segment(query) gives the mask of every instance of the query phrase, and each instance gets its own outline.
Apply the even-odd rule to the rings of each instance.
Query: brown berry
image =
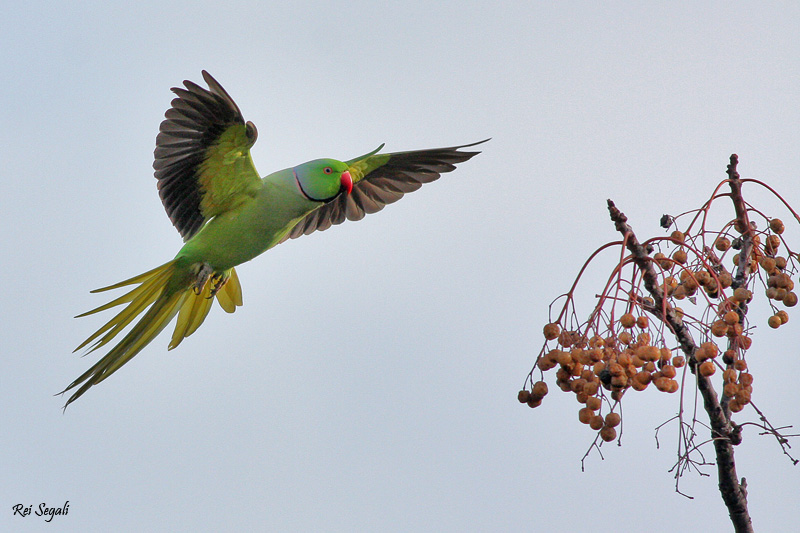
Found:
[[[629,345],[632,341],[633,340],[632,336],[629,332],[625,331],[622,331],[618,336],[618,338],[619,342],[625,345]]]
[[[579,410],[579,421],[584,424],[588,424],[594,416],[594,411],[585,407]]]
[[[604,426],[600,431],[600,436],[602,440],[606,442],[610,442],[616,439],[616,431],[614,427]]]
[[[707,287],[716,283],[713,278],[708,271],[703,270],[696,272],[695,277],[698,283],[702,286]]]
[[[636,321],[636,325],[641,329],[645,329],[647,328],[649,323],[648,318],[647,316],[641,316],[637,317]]]
[[[728,331],[728,325],[722,320],[718,320],[713,322],[710,329],[712,334],[716,337],[722,337],[726,335]]]
[[[780,237],[777,235],[770,235],[766,240],[765,247],[768,252],[772,255],[779,248],[781,241]]]
[[[750,403],[751,399],[751,391],[746,388],[740,388],[735,397],[737,401],[743,405]]]
[[[528,400],[527,404],[530,408],[534,408],[540,406],[542,402],[542,398],[536,399],[535,400],[533,396]]]
[[[605,418],[605,425],[609,427],[615,427],[619,425],[621,421],[621,416],[617,413],[612,413],[607,414]]]
[[[737,378],[737,376],[736,371],[732,368],[727,368],[723,373],[723,380],[726,382],[735,382]]]
[[[749,337],[742,335],[737,338],[737,340],[738,344],[745,350],[749,349],[752,343],[752,339]]]
[[[570,382],[570,390],[575,393],[583,394],[583,387],[586,382],[585,380],[577,379]],[[578,400],[580,403],[584,403],[586,399],[586,394],[583,398]]]
[[[775,218],[770,221],[770,228],[774,233],[778,234],[782,234],[784,230],[785,229],[784,224],[780,219]]]
[[[518,401],[521,403],[527,403],[527,402],[530,398],[530,392],[524,389],[519,391],[518,396]]]
[[[596,411],[600,409],[602,402],[600,398],[596,396],[590,396],[586,402],[586,407],[594,411]]]
[[[559,337],[560,331],[560,326],[555,323],[549,323],[543,327],[543,331],[544,335],[547,340],[553,340]]]
[[[624,374],[624,368],[619,364],[615,362],[609,363],[608,370],[612,377],[613,376],[619,376],[623,374]]]
[[[740,405],[744,406],[751,402],[752,391],[745,388],[740,388],[735,395],[735,399]]]
[[[598,335],[594,335],[589,341],[589,346],[593,348],[602,348],[604,347],[606,343],[605,339]]]
[[[546,396],[548,392],[548,388],[547,384],[543,381],[538,381],[533,385],[532,390],[532,394],[540,398]]]
[[[633,379],[635,383],[636,382],[646,385],[650,383],[652,374],[646,370],[642,370],[635,375]]]
[[[735,290],[733,295],[733,299],[740,302],[749,300],[752,296],[752,293],[748,290],[742,287],[740,287]]]
[[[715,244],[716,249],[723,252],[729,249],[731,245],[731,241],[725,237],[721,236],[716,239]]]
[[[724,364],[729,365],[733,364],[735,360],[736,356],[736,354],[735,350],[729,349],[723,353],[723,355],[722,359]]]
[[[630,313],[624,313],[620,318],[619,322],[622,327],[627,328],[631,328],[635,325],[636,321],[635,317]]]
[[[780,316],[776,315],[771,316],[768,320],[768,324],[770,328],[776,329],[782,325],[783,323],[781,320]]]
[[[672,365],[676,368],[680,368],[684,366],[685,364],[685,357],[679,355],[672,358]]]
[[[670,386],[669,382],[671,381],[670,379],[662,376],[658,376],[660,377],[656,377],[651,381],[658,390],[663,392],[667,392]]]
[[[659,252],[653,256],[654,259],[663,270],[669,270],[673,267],[673,262],[667,258],[663,253]]]
[[[676,242],[681,244],[685,242],[685,237],[684,233],[677,230],[676,230],[671,233],[671,239]]]
[[[699,368],[700,374],[706,377],[710,377],[715,373],[716,367],[712,361],[706,361],[701,364]]]
[[[782,310],[775,314],[780,318],[782,324],[783,324],[787,323],[789,319],[788,314],[786,311]]]
[[[682,249],[678,249],[673,253],[672,258],[676,263],[680,264],[684,264],[687,262],[688,258],[686,252]]]
[[[713,358],[717,357],[719,350],[716,344],[712,342],[705,342],[701,344],[701,348],[705,350],[707,354],[707,358]]]
[[[558,336],[558,343],[562,346],[566,348],[572,347],[573,343],[573,337],[571,332],[564,330]]]
[[[645,362],[650,361],[657,361],[661,356],[661,352],[659,348],[654,346],[645,345],[637,348],[636,350],[636,354],[641,360]]]
[[[590,421],[589,423],[590,427],[594,430],[600,430],[604,425],[604,421],[603,417],[599,415],[595,415]]]
[[[611,384],[612,388],[624,388],[628,383],[628,379],[627,375],[623,374],[618,376],[612,376],[611,380]]]
[[[735,323],[739,322],[739,314],[735,311],[729,311],[724,315],[723,319],[726,324],[729,325],[735,324]]]
[[[671,365],[664,365],[661,370],[663,376],[667,378],[671,379],[675,377],[677,372],[676,371],[675,367]]]
[[[556,361],[560,365],[564,366],[568,365],[572,363],[571,353],[559,350]]]
[[[678,285],[680,286],[676,287],[671,296],[678,300],[682,300],[686,298],[687,297],[687,293],[686,288],[684,285]]]
[[[784,306],[791,307],[795,306],[798,302],[798,298],[796,293],[792,292],[788,292],[784,298],[783,299]]]
[[[774,258],[765,256],[761,258],[759,262],[760,266],[768,273],[773,273],[776,269],[776,262]]]
[[[728,331],[727,335],[730,337],[735,337],[740,336],[743,332],[743,328],[742,324],[738,322],[728,327]]]
[[[556,363],[547,355],[540,358],[537,365],[540,370],[544,372],[550,370],[556,366]]]

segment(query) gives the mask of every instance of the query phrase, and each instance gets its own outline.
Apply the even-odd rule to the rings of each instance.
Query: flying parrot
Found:
[[[74,350],[90,346],[87,354],[106,345],[143,312],[143,316],[108,353],[60,393],[76,389],[65,404],[64,409],[92,387],[106,379],[151,342],[177,316],[168,350],[176,347],[202,324],[214,299],[229,314],[242,304],[242,289],[234,267],[252,259],[280,243],[350,220],[358,220],[399,199],[480,152],[458,150],[485,142],[444,148],[380,154],[383,144],[368,154],[344,162],[333,159],[317,159],[260,178],[249,153],[258,136],[254,123],[245,121],[236,103],[210,73],[201,72],[208,89],[186,80],[183,88],[172,88],[175,94],[156,139],[154,171],[160,198],[170,220],[186,242],[172,260],[147,272],[118,283],[91,292],[101,292],[134,285],[127,293],[78,317],[90,315],[125,304],[124,308]]]

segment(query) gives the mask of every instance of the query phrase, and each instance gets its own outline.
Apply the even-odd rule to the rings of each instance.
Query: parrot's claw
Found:
[[[211,279],[213,286],[210,294],[208,298],[210,299],[214,297],[217,293],[224,285],[227,281],[228,277],[222,273],[217,273],[215,272]]]

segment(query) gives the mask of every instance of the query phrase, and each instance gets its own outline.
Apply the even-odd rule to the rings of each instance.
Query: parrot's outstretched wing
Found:
[[[178,97],[172,100],[170,109],[166,111],[156,142],[154,167],[160,197],[170,219],[186,242],[211,218],[236,207],[254,196],[262,185],[251,158],[250,149],[257,139],[257,131],[252,122],[245,122],[237,105],[217,81],[205,71],[201,72],[209,88],[205,89],[190,81],[184,81],[185,88],[172,88]]]
[[[383,146],[365,155],[347,162],[353,183],[352,193],[348,195],[341,195],[331,202],[323,205],[299,221],[285,238],[296,238],[317,231],[322,231],[348,220],[361,220],[365,215],[380,211],[384,206],[395,202],[409,192],[415,191],[425,183],[437,180],[441,174],[454,170],[456,164],[466,161],[479,153],[478,151],[458,151],[488,141],[488,139],[474,143],[452,147],[381,154],[377,153]]]

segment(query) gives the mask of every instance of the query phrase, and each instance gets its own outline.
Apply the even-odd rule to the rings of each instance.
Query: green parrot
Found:
[[[245,122],[236,103],[211,75],[202,71],[208,90],[190,81],[184,81],[185,88],[172,88],[177,97],[172,101],[156,139],[154,168],[159,194],[168,216],[186,243],[172,260],[145,273],[91,292],[99,292],[135,285],[128,293],[77,317],[89,315],[127,304],[121,311],[75,349],[79,350],[94,342],[87,354],[109,343],[141,313],[145,314],[106,355],[69,385],[60,395],[77,387],[65,405],[64,409],[95,385],[106,379],[150,343],[177,315],[177,320],[168,349],[174,349],[203,323],[214,298],[228,314],[242,304],[242,289],[234,267],[285,241],[373,213],[439,177],[480,152],[458,150],[484,142],[445,148],[379,154],[383,144],[373,151],[345,162],[332,159],[318,159],[259,178],[249,152],[258,137],[254,123]]]

